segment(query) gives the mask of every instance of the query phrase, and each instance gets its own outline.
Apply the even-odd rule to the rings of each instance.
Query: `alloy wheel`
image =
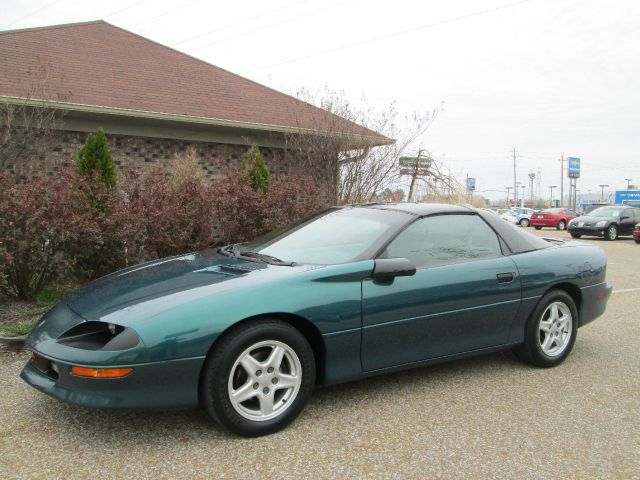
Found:
[[[568,345],[571,337],[573,325],[571,312],[568,306],[560,301],[549,304],[543,313],[538,326],[538,339],[539,345],[543,353],[550,357],[555,357],[559,356],[564,352]]]
[[[300,361],[295,351],[283,342],[269,340],[259,342],[249,347],[240,354],[231,369],[228,381],[228,392],[230,403],[237,413],[247,419],[255,421],[266,421],[282,415],[293,403],[300,389],[302,381],[302,369]]]
[[[606,234],[608,240],[615,240],[617,239],[618,233],[616,225],[610,225],[607,230]]]

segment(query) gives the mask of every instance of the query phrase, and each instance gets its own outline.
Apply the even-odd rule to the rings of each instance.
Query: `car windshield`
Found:
[[[310,219],[270,234],[251,242],[239,246],[239,253],[253,252],[277,258],[285,262],[289,262],[325,265],[343,263],[360,259],[371,251],[379,248],[390,232],[409,220],[411,216],[405,213],[375,208],[347,208],[330,210]]]
[[[601,207],[596,209],[589,213],[590,216],[597,217],[618,217],[621,209],[617,207]]]
[[[544,213],[554,213],[552,214],[561,213],[562,211],[562,209],[558,208],[551,208],[541,211]]]

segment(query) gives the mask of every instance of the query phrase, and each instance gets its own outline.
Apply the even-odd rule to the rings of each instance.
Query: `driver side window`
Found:
[[[477,214],[456,214],[454,215],[441,215],[423,218],[416,221],[410,225],[393,240],[382,255],[386,258],[392,258],[403,257],[409,259],[417,268],[421,268],[474,259],[498,256],[502,254],[498,238],[495,233]]]

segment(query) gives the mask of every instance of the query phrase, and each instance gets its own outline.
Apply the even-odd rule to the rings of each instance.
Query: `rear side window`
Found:
[[[417,220],[410,225],[393,240],[382,254],[383,258],[392,258],[403,257],[408,259],[418,268],[489,257],[494,257],[502,254],[499,241],[494,231],[477,215],[461,215],[441,215],[428,217]]]

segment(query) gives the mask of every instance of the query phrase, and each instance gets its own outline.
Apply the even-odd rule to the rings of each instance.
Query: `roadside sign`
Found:
[[[470,190],[475,190],[476,186],[476,179],[471,177],[467,177],[467,189]]]
[[[412,175],[416,172],[414,168],[401,168],[400,171],[400,175]],[[429,176],[429,170],[419,168],[417,172],[417,176]]]
[[[620,190],[615,192],[615,204],[635,204],[640,201],[640,190]]]
[[[431,167],[431,159],[427,157],[414,157],[404,156],[399,158],[399,163],[400,167],[409,168],[415,168],[416,164],[416,161],[418,161],[418,168],[427,169]]]
[[[573,178],[580,178],[581,163],[581,159],[576,157],[567,157],[568,165],[568,177]]]

